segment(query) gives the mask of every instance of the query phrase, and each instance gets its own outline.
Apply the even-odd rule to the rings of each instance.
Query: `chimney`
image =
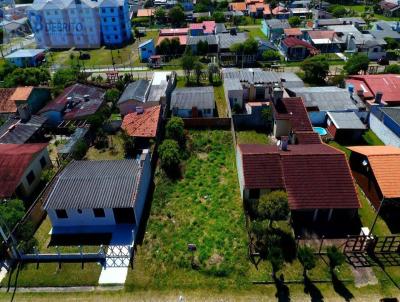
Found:
[[[379,104],[381,104],[383,93],[379,91],[377,91],[375,96],[375,100],[374,103]]]
[[[363,89],[359,89],[358,91],[357,89],[357,95],[361,98],[365,97],[364,96],[364,90]]]
[[[90,95],[87,94],[83,96],[85,102],[91,101],[90,100]]]
[[[289,140],[287,136],[281,136],[280,142],[279,145],[279,150],[283,151],[287,151],[288,149],[288,140]]]
[[[17,111],[18,109],[18,113],[22,122],[24,123],[30,120],[31,116],[31,113],[28,104],[24,104],[19,106],[18,105]]]

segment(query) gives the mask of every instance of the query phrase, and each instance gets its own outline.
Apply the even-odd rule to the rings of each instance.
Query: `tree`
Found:
[[[384,39],[386,43],[385,48],[387,50],[392,50],[400,48],[400,41],[399,43],[396,39],[389,37],[385,37]]]
[[[1,216],[4,221],[4,222],[9,230],[13,229],[16,224],[21,220],[25,213],[25,208],[22,200],[16,199],[12,199],[14,200],[9,200],[6,202],[0,204],[0,208]]]
[[[6,60],[2,63],[0,67],[0,79],[1,81],[4,80],[5,77],[13,72],[17,67],[17,66],[13,64]]]
[[[303,246],[298,249],[298,258],[303,267],[303,276],[306,277],[307,271],[311,270],[312,269],[316,266],[316,258],[314,254],[313,249],[307,246]]]
[[[168,122],[166,126],[166,138],[175,140],[180,143],[184,142],[185,138],[184,127],[184,123],[182,118],[180,117],[172,117]]]
[[[343,68],[347,73],[347,74],[351,75],[358,74],[361,70],[365,73],[368,69],[369,63],[370,61],[367,55],[363,53],[358,53],[353,55],[347,60],[347,61]]]
[[[157,21],[161,23],[165,20],[166,15],[166,11],[163,7],[159,6],[161,7],[157,7],[154,13],[154,16]]]
[[[400,65],[396,64],[392,64],[387,66],[386,66],[384,71],[385,73],[400,74]]]
[[[168,15],[169,19],[170,19],[172,24],[178,25],[182,22],[184,21],[185,17],[184,12],[181,6],[175,6],[169,10]]]
[[[209,46],[207,41],[206,40],[202,41],[204,40],[199,40],[199,42],[197,44],[197,54],[203,56],[207,55]]]
[[[15,69],[9,74],[5,76],[3,86],[5,87],[28,86],[37,86],[41,84],[46,83],[50,80],[50,74],[48,70],[44,68],[38,68],[33,67],[29,68],[19,68]]]
[[[262,56],[263,60],[268,61],[279,61],[281,60],[281,56],[279,52],[280,51],[270,50],[265,50],[262,54]]]
[[[76,82],[77,80],[77,75],[78,71],[76,69],[68,68],[63,68],[65,69],[60,69],[56,71],[53,75],[52,84],[56,87],[65,87],[70,85]]]
[[[250,37],[243,43],[243,50],[244,54],[251,55],[256,54],[258,51],[258,43],[254,38]]]
[[[196,61],[194,65],[194,69],[196,77],[196,81],[197,85],[200,85],[200,80],[202,72],[203,66],[200,62]]]
[[[268,253],[267,260],[270,261],[272,268],[272,276],[275,280],[276,276],[276,272],[282,269],[282,268],[284,264],[284,260],[282,250],[281,248],[277,246],[272,246],[274,247],[271,247]]]
[[[300,67],[304,72],[304,80],[309,83],[314,84],[321,84],[325,83],[325,79],[329,72],[329,65],[328,61],[325,56],[320,55],[319,55],[305,59],[300,66]]]
[[[154,6],[154,4],[152,0],[146,0],[143,7],[146,8],[150,8]]]
[[[212,15],[212,17],[216,23],[223,23],[225,22],[225,18],[223,12],[219,11],[215,11]]]
[[[169,39],[163,39],[157,47],[157,53],[164,55],[168,55],[171,54],[171,40]]]
[[[328,11],[333,14],[336,18],[343,17],[347,14],[347,11],[345,7],[340,5],[333,5],[328,8]]]
[[[111,88],[106,91],[104,98],[106,102],[110,102],[114,104],[119,98],[120,94],[120,92],[119,90],[115,88]]]
[[[158,149],[159,155],[161,161],[161,165],[165,171],[170,172],[174,171],[179,165],[180,161],[179,155],[180,153],[178,144],[175,140],[169,139],[167,139],[163,141],[163,142],[159,147]]]
[[[288,21],[291,27],[297,27],[301,24],[301,20],[300,18],[296,16],[291,16],[293,17],[289,17]]]
[[[76,144],[74,148],[74,150],[72,156],[75,160],[79,160],[83,158],[85,156],[88,149],[88,146],[84,139],[79,139]]]
[[[288,203],[288,198],[286,192],[282,191],[273,191],[268,194],[264,194],[259,200],[257,211],[259,218],[263,219],[267,219],[270,221],[269,224],[271,227],[273,221],[284,220],[288,219],[290,211]]]
[[[333,272],[336,267],[341,265],[344,263],[345,259],[345,257],[343,253],[335,246],[329,246],[327,249],[327,254],[329,261],[329,265],[332,272]]]
[[[213,63],[209,63],[208,66],[208,72],[209,80],[210,84],[213,84],[214,82],[214,75],[218,73],[219,69],[217,64]]]
[[[170,41],[170,52],[172,55],[176,55],[179,52],[181,45],[179,40],[180,39],[175,37],[168,41]]]
[[[261,114],[262,118],[265,123],[265,124],[269,130],[270,130],[272,126],[273,116],[271,106],[265,107],[267,108],[262,109]]]
[[[192,70],[194,69],[195,61],[194,57],[189,53],[188,53],[183,56],[182,55],[181,61],[182,69],[184,70],[186,77],[188,83],[190,80],[190,75]]]

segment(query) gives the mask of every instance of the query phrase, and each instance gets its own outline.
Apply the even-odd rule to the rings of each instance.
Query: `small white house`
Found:
[[[239,105],[242,109],[243,105],[243,95],[244,93],[242,85],[239,79],[237,78],[228,78],[224,80],[224,87],[225,95],[228,100],[231,107],[232,109],[236,104]]]
[[[141,156],[136,159],[113,160],[103,161],[72,161],[57,177],[55,184],[44,205],[53,227],[53,233],[73,232],[74,233],[97,232],[105,231],[100,226],[108,228],[118,225],[129,225],[135,227],[139,226],[151,178],[150,157],[148,150],[144,150]]]
[[[195,87],[175,89],[172,93],[170,107],[172,115],[179,116],[183,118],[200,117],[213,117],[215,108],[214,89],[210,86],[205,87]]]

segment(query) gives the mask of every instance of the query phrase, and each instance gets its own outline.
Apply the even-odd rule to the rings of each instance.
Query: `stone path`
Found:
[[[359,267],[355,268],[351,265],[352,274],[353,272],[355,285],[358,288],[364,287],[370,285],[374,285],[378,284],[378,280],[375,275],[373,271],[372,267]]]

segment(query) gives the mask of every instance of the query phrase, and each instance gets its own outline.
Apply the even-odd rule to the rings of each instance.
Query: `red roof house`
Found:
[[[49,165],[50,161],[47,149],[47,144],[0,144],[0,198],[7,198],[12,197],[15,193],[19,195],[29,195],[34,189],[39,182],[42,169]]]
[[[354,92],[356,93],[366,101],[375,99],[377,92],[383,93],[381,101],[385,104],[391,106],[395,106],[400,105],[400,75],[396,74],[378,74],[376,75],[354,75],[350,76],[346,81],[347,85],[352,84],[354,87]]]
[[[245,2],[232,2],[228,4],[228,6],[229,10],[233,11],[237,11],[244,12],[247,10],[247,6]]]
[[[160,116],[160,106],[156,106],[152,107],[146,108],[141,112],[136,112],[130,113],[125,116],[123,120],[122,127],[129,136],[135,137],[148,138],[152,138],[156,137],[158,129]]]
[[[198,35],[198,32],[201,32],[201,34],[213,34],[215,30],[216,24],[216,22],[214,21],[204,21],[201,23],[193,23],[189,25],[189,29],[191,33],[191,35]]]

